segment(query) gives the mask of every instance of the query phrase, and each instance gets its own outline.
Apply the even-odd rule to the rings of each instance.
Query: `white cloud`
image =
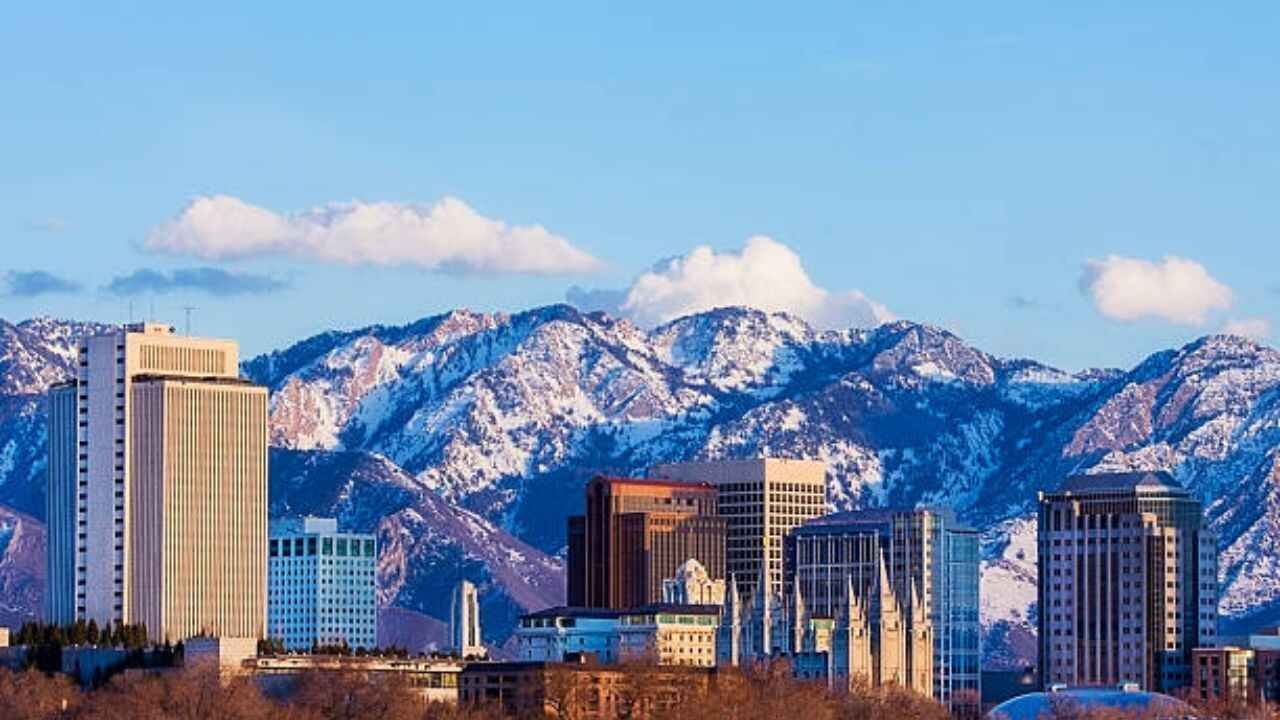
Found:
[[[855,290],[832,292],[814,285],[803,267],[799,256],[787,246],[767,237],[757,236],[749,239],[739,251],[718,253],[706,246],[700,246],[685,255],[663,261],[637,278],[626,291],[584,291],[576,288],[569,293],[570,301],[592,305],[592,309],[608,309],[645,326],[654,326],[674,318],[723,306],[742,305],[769,311],[785,311],[803,318],[818,328],[868,327],[894,319],[887,308]]]
[[[540,226],[514,226],[482,216],[461,200],[448,196],[433,205],[384,202],[353,202],[331,203],[295,213],[279,214],[226,195],[197,197],[176,218],[151,230],[143,245],[153,251],[217,261],[274,254],[287,255],[311,261],[352,265],[408,265],[430,270],[462,272],[551,274],[588,272],[600,268],[600,261]]]
[[[1271,335],[1271,324],[1266,318],[1243,318],[1228,321],[1221,330],[1223,334],[1235,335],[1261,341]]]
[[[1087,261],[1080,283],[1081,289],[1090,296],[1099,312],[1110,319],[1130,321],[1146,318],[1159,318],[1175,324],[1197,326],[1205,324],[1209,312],[1229,309],[1233,300],[1232,290],[1211,276],[1203,266],[1191,260],[1170,256],[1158,262],[1112,255],[1103,260]]]

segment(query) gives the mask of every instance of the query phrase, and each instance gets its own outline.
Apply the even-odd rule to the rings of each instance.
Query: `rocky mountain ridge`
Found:
[[[385,546],[379,572],[384,603],[440,618],[441,578],[475,575],[502,626],[519,611],[560,597],[564,517],[579,508],[581,486],[593,472],[640,473],[654,463],[686,459],[772,455],[826,460],[831,509],[924,502],[951,505],[968,521],[987,529],[984,615],[991,661],[1014,663],[1025,657],[1034,608],[1034,519],[1028,519],[1038,489],[1053,487],[1069,473],[1116,468],[1167,468],[1200,498],[1223,541],[1223,612],[1239,623],[1280,611],[1280,488],[1275,449],[1280,442],[1280,353],[1240,338],[1214,335],[1149,357],[1130,371],[1108,369],[1069,374],[1030,360],[993,358],[940,328],[900,321],[869,330],[818,332],[792,316],[732,307],[684,317],[650,331],[603,314],[554,305],[511,315],[456,311],[404,325],[325,333],[244,363],[243,373],[271,389],[273,512],[322,511],[378,533]],[[0,383],[10,394],[0,395],[0,503],[36,517],[42,516],[39,458],[29,448],[43,441],[41,389],[65,371],[66,344],[82,326],[35,321],[1,328]],[[4,453],[23,453],[27,464],[4,465]]]

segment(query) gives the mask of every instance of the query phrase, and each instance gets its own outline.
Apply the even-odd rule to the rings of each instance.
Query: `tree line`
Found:
[[[225,678],[210,670],[190,668],[165,672],[131,672],[116,676],[100,688],[84,692],[64,677],[33,670],[14,672],[0,668],[0,717],[10,720],[352,720],[371,718],[378,720],[587,720],[600,717],[589,690],[593,682],[588,674],[554,671],[547,676],[544,712],[514,716],[493,705],[460,706],[424,700],[403,676],[344,672],[311,672],[298,675],[285,691],[265,693],[252,677]],[[901,688],[855,688],[848,692],[833,692],[818,684],[794,679],[783,663],[749,669],[718,672],[711,683],[672,683],[670,674],[645,667],[629,668],[612,688],[611,713],[620,720],[689,720],[693,718],[722,718],[737,720],[947,720],[947,712],[940,704]],[[1274,707],[1230,701],[1199,707],[1199,717],[1233,720],[1280,720]],[[1059,702],[1046,720],[1156,720],[1140,714],[1085,709]]]

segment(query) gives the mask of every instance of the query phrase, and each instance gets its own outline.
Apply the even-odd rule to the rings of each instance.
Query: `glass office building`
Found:
[[[798,586],[808,613],[816,617],[836,617],[849,584],[874,613],[879,590],[879,564],[883,558],[894,595],[904,604],[917,597],[919,615],[928,618],[933,638],[933,657],[919,660],[932,664],[933,697],[949,707],[954,715],[977,717],[980,713],[979,537],[976,531],[959,523],[951,511],[935,509],[878,509],[838,513],[811,520],[788,534],[784,546],[784,587],[789,593]],[[909,657],[908,665],[918,661]]]

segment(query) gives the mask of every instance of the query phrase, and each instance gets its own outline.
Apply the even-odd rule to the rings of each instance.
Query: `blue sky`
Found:
[[[13,274],[0,314],[11,321],[39,314],[124,321],[130,303],[180,324],[183,305],[196,305],[196,331],[239,338],[253,354],[329,328],[406,321],[455,307],[510,311],[563,300],[569,287],[619,289],[636,317],[657,317],[692,296],[638,297],[636,278],[664,259],[685,257],[650,273],[654,281],[690,280],[688,253],[710,245],[713,261],[737,258],[752,235],[766,235],[797,258],[811,287],[793,290],[794,272],[770,298],[824,308],[853,291],[893,316],[941,324],[993,354],[1034,357],[1067,368],[1131,364],[1149,353],[1237,323],[1267,338],[1280,315],[1280,201],[1280,5],[980,3],[681,4],[339,5],[205,3],[205,7],[44,3],[8,9],[0,30],[0,241],[0,272],[46,272],[81,290],[34,293]],[[537,227],[598,263],[563,274],[450,255],[444,261],[343,262],[306,245],[304,230],[263,250],[228,254],[154,239],[196,199],[217,195],[280,216],[341,202],[422,204],[456,197],[481,218]],[[189,271],[212,269],[251,281],[251,292],[214,294]],[[112,293],[107,286],[139,270],[155,271],[166,292],[142,292]],[[1170,256],[1191,262],[1186,273],[1163,263]]]

